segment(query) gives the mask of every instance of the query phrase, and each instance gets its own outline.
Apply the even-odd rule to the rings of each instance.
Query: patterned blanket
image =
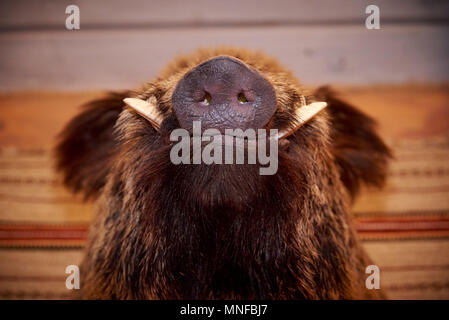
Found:
[[[343,91],[350,100],[356,102],[365,102],[365,111],[376,116],[380,123],[380,128],[395,154],[386,188],[382,190],[364,190],[354,206],[354,220],[358,233],[373,261],[379,266],[381,273],[381,285],[391,299],[449,299],[449,128],[447,116],[439,119],[433,115],[449,112],[449,95],[446,87],[441,88],[427,87],[416,93],[423,100],[417,106],[424,106],[423,94],[438,101],[425,110],[419,109],[418,114],[412,114],[413,106],[407,109],[399,103],[398,110],[385,112],[386,101],[380,102],[371,98],[375,90],[371,88],[352,91]],[[0,95],[0,102],[3,115],[0,121],[0,298],[29,299],[68,298],[70,293],[65,286],[65,267],[72,264],[79,264],[89,224],[93,214],[93,204],[85,203],[64,189],[53,169],[53,159],[50,151],[57,131],[76,111],[78,103],[89,99],[96,94],[74,93],[28,93],[22,94]],[[391,89],[381,88],[384,100],[400,99],[402,91],[404,99],[417,90],[408,88]],[[427,119],[425,123],[414,118],[419,116]],[[434,128],[428,128],[429,122]]]

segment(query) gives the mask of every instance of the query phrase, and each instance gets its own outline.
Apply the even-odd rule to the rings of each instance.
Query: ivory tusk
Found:
[[[321,111],[327,106],[327,102],[314,102],[307,105],[305,105],[297,109],[295,115],[295,125],[285,130],[281,131],[278,135],[278,139],[286,138],[295,132],[306,123]]]
[[[160,127],[162,122],[162,117],[157,109],[155,101],[145,100],[140,99],[136,98],[126,98],[122,101],[137,113],[143,117],[150,122],[153,127],[158,131],[160,131]]]

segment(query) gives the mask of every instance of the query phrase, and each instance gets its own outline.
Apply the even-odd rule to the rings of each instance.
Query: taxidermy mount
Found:
[[[349,299],[382,298],[380,290],[367,290],[365,268],[372,263],[361,246],[352,222],[351,205],[362,185],[381,187],[384,183],[390,152],[375,130],[375,121],[340,99],[327,86],[308,92],[292,74],[274,59],[262,53],[243,49],[222,47],[202,50],[175,59],[155,78],[136,90],[113,93],[87,104],[79,115],[72,119],[61,133],[56,150],[57,166],[69,188],[97,202],[97,211],[91,227],[81,268],[81,298],[88,299]],[[278,164],[276,174],[260,175],[259,164],[175,164],[170,160],[171,132],[180,128],[191,132],[194,120],[201,121],[202,129],[215,129],[222,133],[225,129],[277,129]]]

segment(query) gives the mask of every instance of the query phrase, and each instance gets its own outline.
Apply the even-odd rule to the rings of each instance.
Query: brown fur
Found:
[[[365,289],[365,268],[370,262],[360,245],[349,214],[350,204],[362,183],[381,187],[384,180],[389,151],[376,134],[373,120],[340,100],[326,87],[316,92],[317,98],[328,101],[330,106],[290,137],[289,147],[279,150],[279,170],[274,176],[259,176],[257,165],[174,165],[170,162],[167,138],[171,130],[178,127],[171,106],[171,96],[177,82],[188,71],[201,62],[218,55],[229,55],[241,59],[262,73],[275,88],[278,103],[277,110],[267,127],[282,129],[289,125],[294,111],[299,106],[301,94],[311,102],[315,97],[306,93],[294,77],[274,60],[262,54],[234,48],[218,48],[198,51],[191,55],[179,57],[155,79],[135,92],[114,95],[92,104],[69,124],[63,133],[57,151],[59,169],[64,173],[66,184],[74,190],[98,199],[99,210],[91,230],[81,271],[82,298],[121,299],[345,299],[381,297],[379,291]],[[164,119],[160,135],[143,118],[123,107],[121,100],[126,96],[155,97]]]

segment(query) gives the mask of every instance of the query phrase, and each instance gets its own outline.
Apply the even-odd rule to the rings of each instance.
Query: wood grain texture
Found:
[[[312,1],[302,0],[283,0],[279,1],[267,0],[231,0],[227,1],[193,0],[188,2],[180,0],[157,1],[133,0],[129,1],[109,0],[64,0],[60,1],[44,0],[31,0],[23,1],[5,0],[0,3],[0,29],[22,28],[20,29],[43,27],[64,28],[66,5],[75,4],[79,6],[81,14],[83,27],[91,28],[108,27],[151,26],[155,27],[160,26],[211,25],[224,24],[228,25],[243,24],[273,24],[300,23],[304,24],[317,23],[363,23],[366,16],[365,9],[373,1],[365,0],[347,0],[343,1],[325,0]],[[449,18],[449,5],[448,1],[434,0],[427,1],[413,0],[400,0],[396,1],[378,0],[374,3],[380,7],[382,22],[432,21]]]
[[[434,26],[411,26],[391,25],[379,30],[367,30],[364,25],[344,26],[301,26],[184,28],[178,29],[98,30],[7,32],[0,33],[0,47],[5,48],[0,51],[0,91],[35,89],[110,89],[134,87],[156,76],[160,69],[177,54],[190,52],[200,47],[223,45],[240,46],[263,51],[277,58],[306,84],[375,84],[417,82],[441,83],[449,81],[449,65],[447,61],[449,50],[449,26],[442,25]]]

